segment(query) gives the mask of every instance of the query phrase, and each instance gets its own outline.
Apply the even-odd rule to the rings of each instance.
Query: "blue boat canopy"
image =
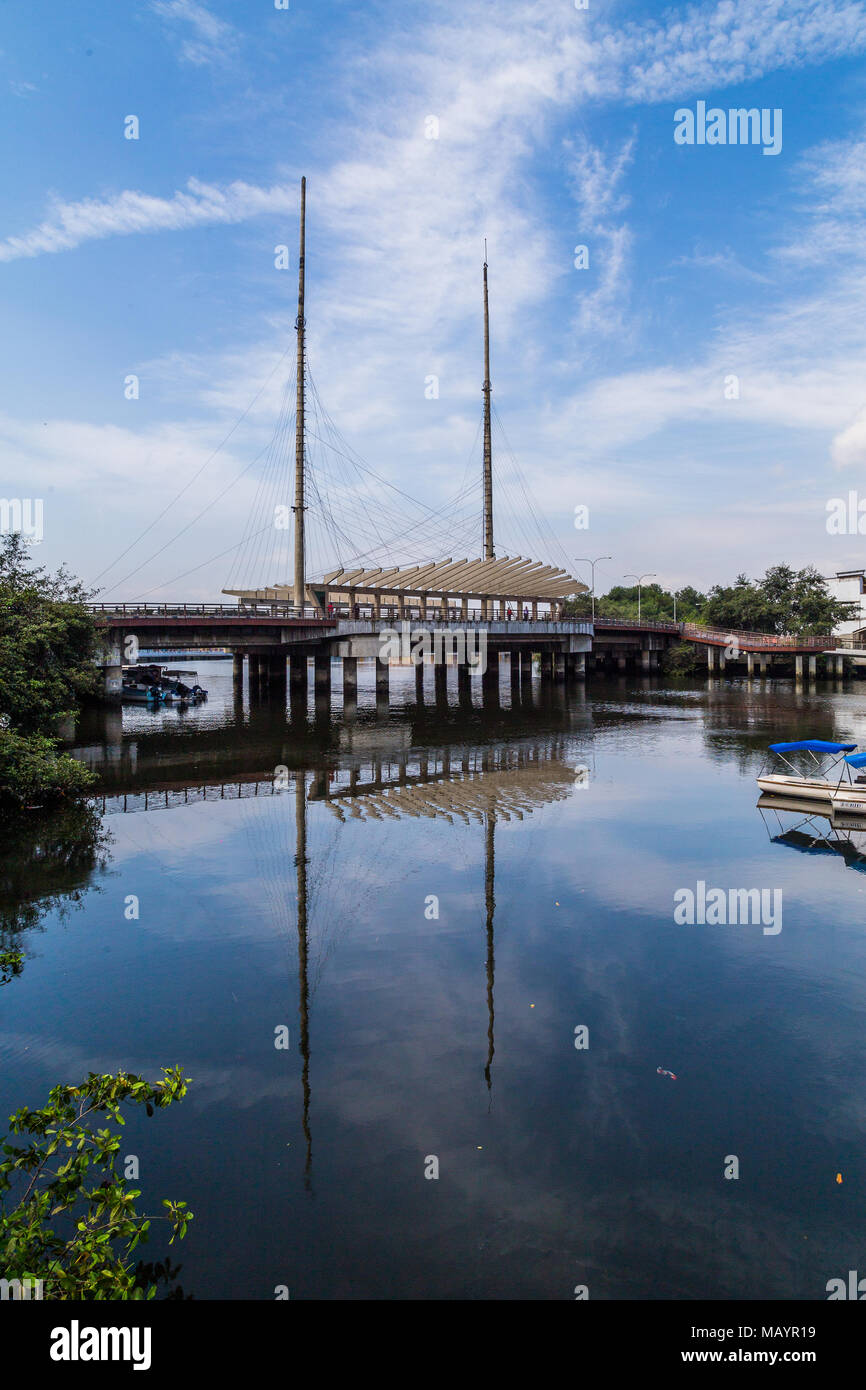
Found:
[[[769,746],[769,751],[777,753],[784,753],[798,751],[807,751],[827,754],[844,752],[849,753],[856,749],[857,744],[844,744],[815,739],[808,739],[795,742],[779,743]],[[855,755],[863,758],[866,765],[866,755]],[[848,757],[845,761],[852,762],[852,758]]]
[[[845,759],[846,763],[855,768],[859,768],[866,767],[866,753],[854,753],[849,755]]]

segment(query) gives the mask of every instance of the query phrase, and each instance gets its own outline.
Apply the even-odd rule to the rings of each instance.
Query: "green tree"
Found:
[[[100,676],[93,660],[97,642],[95,622],[86,607],[87,593],[63,567],[53,575],[31,564],[29,550],[20,533],[5,535],[0,546],[0,814],[78,796],[92,779],[89,773],[69,755],[58,751],[54,737],[59,719],[76,713],[82,701],[96,695]]]
[[[741,573],[732,586],[715,586],[710,590],[701,621],[711,626],[779,634],[794,633],[805,635],[828,634],[855,609],[856,605],[834,599],[828,592],[826,581],[812,565],[797,571],[785,563],[769,567],[762,580],[752,581]]]
[[[184,1201],[163,1200],[164,1215],[158,1219],[138,1214],[134,1204],[140,1193],[116,1172],[121,1136],[109,1128],[93,1129],[91,1119],[100,1114],[121,1127],[125,1122],[120,1108],[125,1105],[144,1106],[148,1115],[184,1098],[188,1083],[179,1067],[162,1069],[162,1079],[153,1085],[134,1073],[92,1074],[77,1086],[55,1086],[42,1110],[21,1109],[10,1117],[11,1134],[32,1136],[26,1147],[5,1142],[0,1170],[0,1268],[5,1279],[42,1280],[42,1298],[64,1300],[149,1299],[155,1297],[154,1267],[132,1262],[131,1255],[147,1238],[153,1219],[166,1220],[171,1231],[169,1245],[185,1235],[192,1215]]]

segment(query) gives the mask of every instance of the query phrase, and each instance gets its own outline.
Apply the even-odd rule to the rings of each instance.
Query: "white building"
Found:
[[[841,638],[854,638],[850,645],[858,647],[866,647],[866,568],[838,571],[834,578],[827,580],[831,596],[841,601],[858,603],[858,614],[853,619],[840,622],[834,630],[834,635]]]

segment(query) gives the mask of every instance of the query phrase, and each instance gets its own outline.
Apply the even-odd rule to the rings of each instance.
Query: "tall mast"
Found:
[[[295,501],[293,509],[295,522],[294,577],[294,603],[303,611],[306,593],[305,586],[304,471],[305,347],[304,291],[305,275],[305,177],[301,178],[299,275],[298,312],[296,323],[297,335],[297,393],[296,416],[295,481]]]
[[[484,398],[483,483],[484,529],[484,558],[488,560],[495,558],[493,535],[491,414],[491,398],[488,295],[486,244],[485,239],[485,257],[483,269],[484,339],[484,363],[485,375],[482,389]]]

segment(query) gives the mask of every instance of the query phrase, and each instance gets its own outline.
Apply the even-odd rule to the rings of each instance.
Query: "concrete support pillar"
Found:
[[[816,678],[817,670],[817,657],[811,654],[808,658],[808,673],[810,680],[814,680]]]
[[[565,654],[560,650],[556,650],[553,655],[553,673],[555,681],[560,682],[564,682],[565,678]]]
[[[244,671],[244,654],[235,652],[233,656],[232,665],[232,671],[233,685],[236,687],[242,686]]]
[[[442,662],[434,664],[434,683],[435,699],[437,704],[443,704],[447,703],[447,666]]]
[[[543,650],[541,653],[540,667],[541,665],[541,677],[543,681],[547,681],[551,679],[553,674],[553,667],[552,654],[550,650]]]
[[[289,659],[290,667],[290,682],[293,689],[306,691],[307,683],[307,654],[292,652]]]
[[[482,675],[482,694],[485,702],[498,700],[499,694],[499,651],[488,652],[487,665]]]
[[[284,651],[274,652],[267,657],[266,672],[266,680],[270,689],[276,696],[285,698],[287,675],[287,668],[286,655]]]
[[[623,655],[617,657],[617,665],[619,671],[625,673],[627,666],[627,658]]]
[[[538,615],[538,605],[537,600],[533,600],[531,605],[532,617],[532,622],[537,621]]]
[[[532,652],[528,649],[524,647],[521,651],[521,685],[531,685],[532,677]]]
[[[376,660],[376,694],[377,702],[382,694],[387,701],[389,695],[389,675],[390,669],[388,660],[383,660],[377,657]]]
[[[586,677],[586,657],[584,653],[572,653],[569,664],[569,674],[572,680],[584,680]]]
[[[841,655],[837,655],[833,658],[835,666],[835,673],[837,678],[842,678],[844,671],[844,659]]]
[[[460,663],[457,668],[457,686],[459,703],[464,706],[471,703],[471,684],[470,669],[467,663]]]
[[[343,685],[344,701],[347,696],[357,697],[357,657],[344,657],[342,661]]]
[[[424,663],[420,660],[415,666],[415,685],[416,703],[423,706],[424,700]]]
[[[316,695],[330,693],[331,679],[331,662],[329,648],[322,651],[316,651],[314,658],[314,682]]]
[[[521,680],[521,654],[519,650],[512,648],[509,654],[510,677],[510,681],[512,689],[519,688]]]
[[[645,674],[649,674],[651,666],[651,656],[649,648],[642,648],[641,653],[641,664],[642,670]]]
[[[720,673],[725,670],[726,662],[726,658],[723,649],[719,649],[718,656],[718,664]]]
[[[754,666],[755,664],[754,653],[750,652],[746,652],[747,676],[751,679],[754,674]]]
[[[802,682],[804,674],[804,666],[803,657],[800,653],[795,656],[795,680],[798,682]]]
[[[712,645],[708,645],[706,649],[707,655],[707,662],[708,670],[711,674],[715,670],[716,662],[716,650]]]

